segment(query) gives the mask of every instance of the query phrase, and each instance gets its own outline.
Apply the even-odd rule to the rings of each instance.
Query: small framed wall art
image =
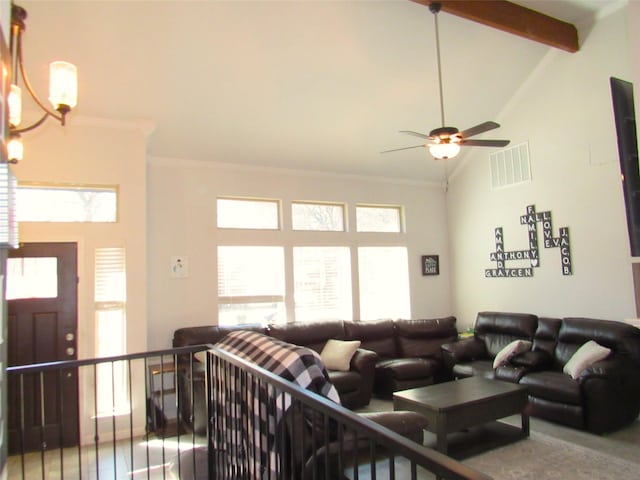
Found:
[[[421,258],[422,274],[423,276],[434,275],[439,275],[439,255],[423,255]]]

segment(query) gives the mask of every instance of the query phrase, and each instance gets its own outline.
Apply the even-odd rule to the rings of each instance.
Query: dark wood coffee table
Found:
[[[521,430],[513,426],[504,426],[519,431],[515,438],[523,438],[529,436],[529,417],[523,412],[527,403],[528,391],[526,387],[506,382],[479,377],[470,377],[464,379],[397,392],[393,394],[394,410],[408,410],[418,412],[429,419],[427,430],[436,434],[436,450],[448,454],[447,434],[477,426],[515,414],[521,414],[522,422]]]

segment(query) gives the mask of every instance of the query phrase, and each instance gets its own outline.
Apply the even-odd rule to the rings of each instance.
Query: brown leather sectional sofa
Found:
[[[477,316],[473,337],[443,346],[444,362],[451,374],[458,378],[479,375],[525,385],[529,388],[528,411],[530,415],[596,433],[606,433],[620,428],[636,420],[640,412],[640,329],[621,322],[584,318],[544,318],[529,314],[496,312],[480,312]],[[609,356],[582,371],[577,379],[563,372],[563,368],[575,352],[590,339],[611,350]],[[531,350],[515,355],[506,365],[493,369],[493,360],[498,352],[515,339],[532,341]]]
[[[368,405],[373,392],[379,395],[389,397],[393,391],[427,385],[448,379],[442,360],[441,345],[457,340],[456,320],[453,316],[440,319],[359,321],[332,320],[308,323],[294,323],[264,327],[256,325],[242,325],[229,327],[211,326],[185,327],[174,331],[173,347],[206,344],[214,344],[230,332],[239,329],[249,329],[263,333],[283,341],[309,347],[320,353],[328,339],[349,340],[361,340],[361,345],[352,358],[349,371],[328,371],[330,378],[338,391],[343,405],[352,410]],[[182,394],[180,401],[183,419],[193,419],[195,431],[203,431],[205,427],[204,404],[204,369],[202,365],[196,364],[193,370],[193,380],[189,369],[184,369],[179,373],[180,390]],[[190,397],[193,390],[193,403]]]

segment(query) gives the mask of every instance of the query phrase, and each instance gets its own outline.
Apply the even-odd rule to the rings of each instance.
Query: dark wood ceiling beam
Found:
[[[489,26],[538,42],[573,53],[579,50],[577,27],[571,24],[505,0],[444,0],[440,2],[442,11]],[[433,0],[410,0],[426,6],[433,4]]]

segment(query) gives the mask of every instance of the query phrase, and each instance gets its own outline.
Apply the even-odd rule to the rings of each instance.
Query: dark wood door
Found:
[[[6,289],[8,315],[8,366],[15,366],[77,359],[77,243],[32,243],[23,245],[18,249],[8,251]],[[15,452],[78,445],[78,376],[76,368],[39,374],[9,375],[9,452]]]

